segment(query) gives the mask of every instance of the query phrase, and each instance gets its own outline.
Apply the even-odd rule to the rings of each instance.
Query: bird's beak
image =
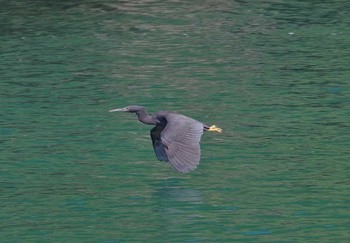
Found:
[[[127,107],[123,108],[121,108],[109,110],[109,112],[113,112],[120,111],[126,112],[130,110],[127,109]]]

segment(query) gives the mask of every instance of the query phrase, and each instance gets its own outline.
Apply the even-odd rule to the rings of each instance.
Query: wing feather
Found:
[[[152,143],[154,150],[155,153],[159,161],[169,161],[163,144],[161,140],[161,133],[163,130],[165,126],[158,125],[151,129],[150,136],[151,134]]]
[[[198,166],[200,159],[201,152],[200,149],[200,140],[203,133],[203,124],[195,120],[177,113],[171,113],[165,115],[167,123],[164,129],[161,133],[160,137],[168,159],[176,170],[184,173],[189,172],[193,170]]]

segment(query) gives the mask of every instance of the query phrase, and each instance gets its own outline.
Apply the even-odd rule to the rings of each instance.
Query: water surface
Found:
[[[0,132],[1,154],[0,225],[2,242],[144,242],[345,242],[349,237],[350,218],[349,199],[349,74],[349,4],[341,1],[323,3],[295,1],[262,2],[258,1],[86,1],[61,2],[17,0],[3,3],[0,11],[1,27]],[[160,110],[175,110],[208,124],[215,124],[224,129],[224,134],[205,134],[202,138],[202,159],[199,168],[190,174],[178,174],[167,164],[156,161],[149,136],[149,126],[137,122],[131,114],[113,114],[106,112],[112,108],[123,107],[130,104],[146,105],[151,113]]]

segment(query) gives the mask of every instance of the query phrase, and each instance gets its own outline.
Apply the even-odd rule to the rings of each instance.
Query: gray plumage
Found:
[[[170,162],[175,169],[180,172],[185,173],[192,171],[198,166],[201,154],[200,145],[200,141],[203,131],[214,131],[221,132],[221,129],[217,128],[214,126],[209,127],[198,121],[178,113],[169,111],[162,111],[151,115],[146,112],[144,107],[140,106],[130,106],[123,108],[110,110],[110,112],[119,111],[131,112],[137,114],[139,121],[151,125],[156,125],[152,128],[150,133],[154,150],[158,160],[163,161]]]

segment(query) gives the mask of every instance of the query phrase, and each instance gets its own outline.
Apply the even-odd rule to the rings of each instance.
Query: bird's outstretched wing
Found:
[[[189,172],[195,169],[199,163],[201,153],[200,148],[200,140],[203,133],[203,124],[200,122],[180,114],[174,113],[168,113],[164,115],[167,123],[160,135],[162,145],[160,150],[164,150],[167,157],[168,161],[170,161],[174,168],[179,171],[184,173]],[[161,151],[159,154],[163,154]],[[158,157],[157,150],[156,152]]]

